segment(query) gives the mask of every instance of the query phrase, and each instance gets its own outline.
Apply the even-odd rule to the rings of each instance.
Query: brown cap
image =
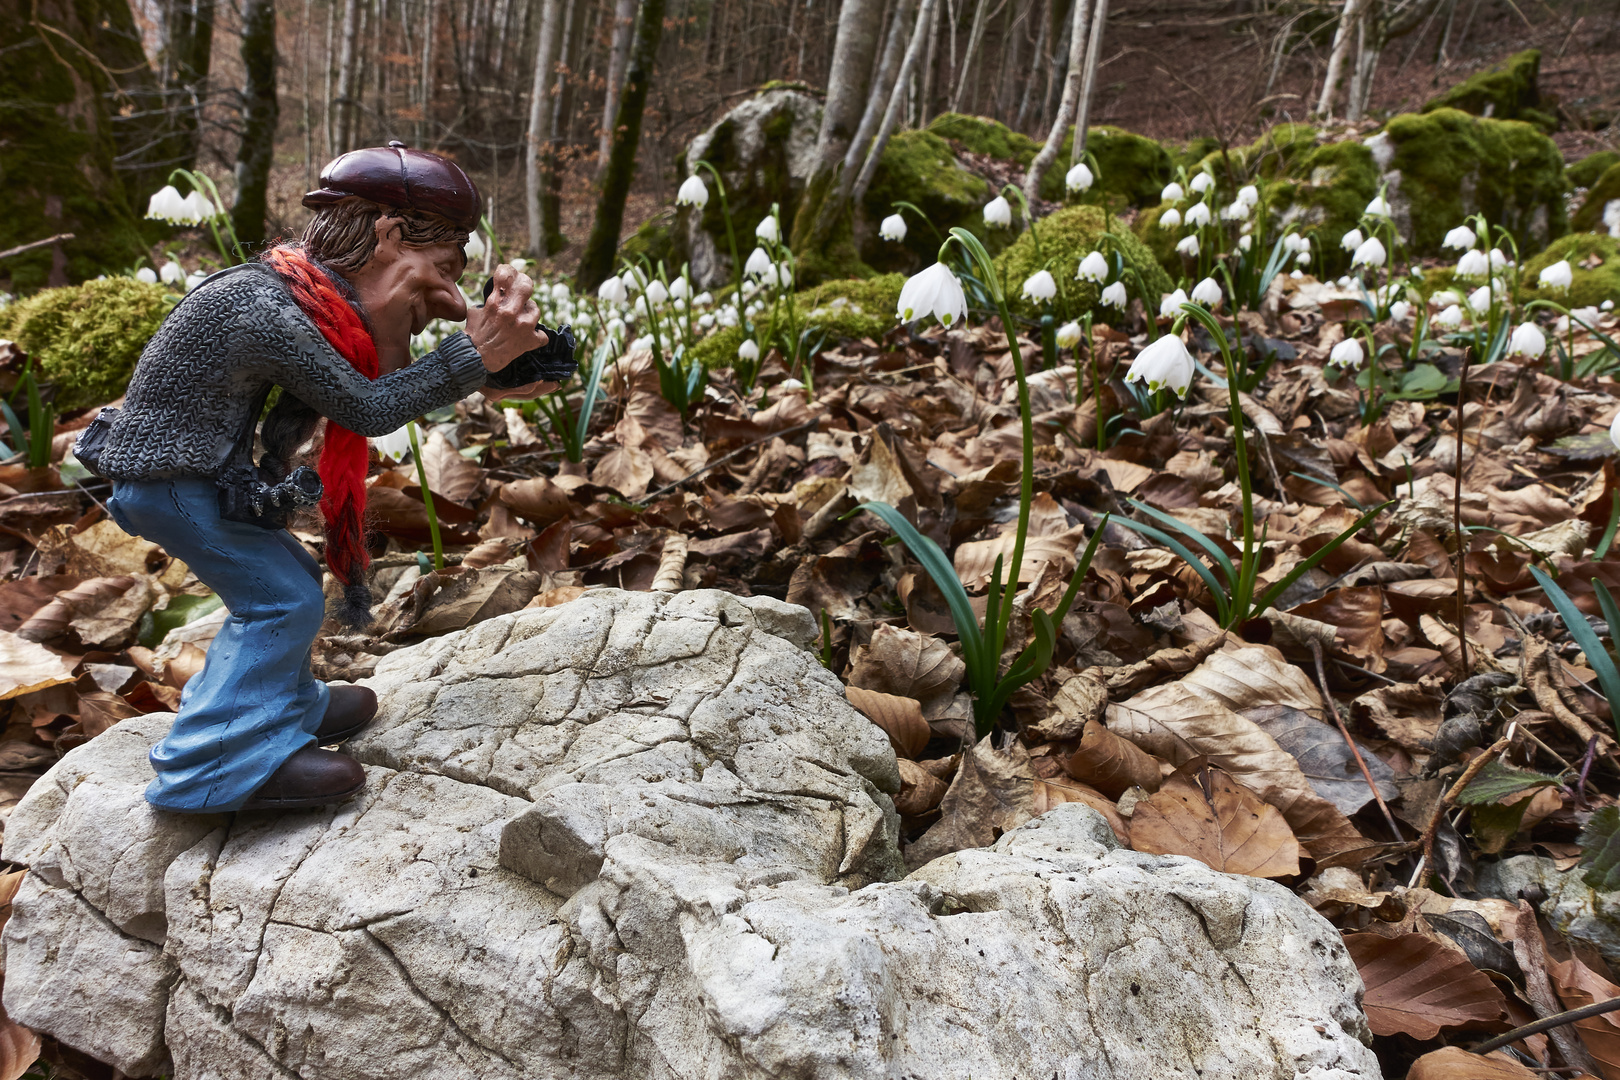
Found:
[[[481,198],[476,186],[463,170],[452,161],[432,153],[407,148],[403,142],[393,141],[386,147],[365,148],[345,153],[328,164],[320,174],[321,189],[305,194],[302,204],[317,211],[349,197],[360,197],[390,208],[435,214],[470,232],[480,224]]]

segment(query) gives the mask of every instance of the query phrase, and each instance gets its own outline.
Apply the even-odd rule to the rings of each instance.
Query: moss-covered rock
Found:
[[[794,296],[803,326],[816,328],[811,339],[825,332],[829,347],[841,338],[878,338],[897,324],[896,313],[900,292],[906,276],[897,272],[864,279],[831,280],[798,293]]]
[[[1086,147],[1096,158],[1100,174],[1094,192],[1118,197],[1120,205],[1151,206],[1174,172],[1175,161],[1169,151],[1159,142],[1117,127],[1103,125],[1090,127]],[[947,112],[930,123],[928,131],[959,144],[967,151],[1013,163],[1026,171],[1044,144],[991,119]],[[1043,177],[1039,195],[1044,200],[1058,202],[1065,199],[1065,177],[1073,150],[1074,128],[1068,128],[1054,164]]]
[[[1530,298],[1547,298],[1570,308],[1598,305],[1608,299],[1620,304],[1620,240],[1605,234],[1573,233],[1555,241],[1544,251],[1525,263],[1521,279]],[[1539,289],[1537,282],[1540,271],[1559,260],[1567,260],[1572,267],[1573,282],[1568,292]],[[1586,266],[1595,260],[1601,260],[1596,266]]]
[[[1348,254],[1341,251],[1340,238],[1357,225],[1366,206],[1379,193],[1380,177],[1372,151],[1361,142],[1348,141],[1311,146],[1292,156],[1282,177],[1267,188],[1266,196],[1280,227],[1292,226],[1312,239],[1313,256],[1319,272],[1335,270],[1348,263]]]
[[[0,309],[0,336],[17,341],[33,359],[42,380],[56,388],[55,403],[60,411],[70,411],[107,403],[123,394],[143,347],[160,325],[169,308],[164,288],[121,277],[90,281],[78,286],[45,290]]]
[[[1130,266],[1140,275],[1154,306],[1162,293],[1171,291],[1172,283],[1146,246],[1101,208],[1087,205],[1065,208],[1037,221],[1035,230],[1025,232],[996,259],[996,265],[1014,310],[1030,316],[1045,313],[1050,307],[1022,300],[1022,282],[1041,269],[1048,268],[1059,281],[1065,309],[1056,313],[1070,319],[1093,307],[1100,319],[1114,310],[1097,307],[1100,290],[1098,284],[1074,279],[1080,261],[1087,253],[1100,248],[1111,255],[1116,248]],[[1105,230],[1119,239],[1117,246],[1103,238]],[[1138,291],[1134,281],[1127,279],[1127,287],[1134,297]]]
[[[960,166],[948,141],[932,130],[897,132],[890,138],[867,191],[863,209],[874,230],[861,246],[861,259],[870,266],[883,271],[908,271],[933,263],[943,235],[953,226],[961,226],[992,244],[1006,242],[990,233],[983,221],[983,206],[995,195],[987,181]],[[908,212],[903,213],[909,227],[905,241],[897,245],[876,236],[875,225],[891,212],[896,201],[911,202],[926,214],[933,229]]]
[[[1605,212],[1611,202],[1620,201],[1620,163],[1605,170],[1590,187],[1584,202],[1572,219],[1572,228],[1578,232],[1608,231],[1610,227],[1605,220]]]
[[[639,226],[635,233],[620,244],[619,259],[638,263],[643,254],[655,265],[660,262],[664,263],[669,276],[677,276],[680,268],[675,232],[676,226],[676,212],[670,208],[660,211]]]
[[[934,119],[928,126],[928,131],[943,138],[960,143],[967,151],[1006,161],[1012,161],[1027,168],[1041,148],[1041,143],[1011,129],[998,121],[989,118],[949,112]]]
[[[1567,169],[1567,176],[1572,186],[1589,189],[1595,186],[1602,175],[1612,167],[1620,163],[1620,152],[1604,150],[1589,155]]]
[[[729,367],[737,357],[737,349],[748,337],[743,327],[727,327],[718,329],[695,344],[692,349],[692,356],[705,367],[712,369]]]
[[[1528,49],[1463,81],[1426,103],[1422,112],[1427,113],[1442,109],[1456,109],[1476,116],[1500,119],[1541,119],[1524,115],[1527,110],[1539,111],[1540,101],[1538,81],[1541,52],[1537,49]]]

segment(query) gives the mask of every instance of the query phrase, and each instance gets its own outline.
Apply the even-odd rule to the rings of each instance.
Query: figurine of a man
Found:
[[[376,712],[376,695],[362,686],[326,685],[312,676],[309,650],[325,616],[321,569],[297,539],[271,519],[256,517],[265,487],[285,481],[325,416],[320,454],[318,488],[326,535],[325,561],[344,588],[343,618],[362,623],[369,609],[363,519],[369,438],[393,432],[414,418],[468,396],[519,355],[546,344],[529,278],[503,265],[487,306],[470,310],[457,284],[466,264],[463,246],[480,221],[480,195],[469,177],[448,159],[394,144],[346,153],[323,170],[320,187],[302,201],[317,212],[298,242],[272,247],[261,260],[213,275],[183,299],[143,350],[121,410],[111,417],[92,467],[115,482],[107,510],[121,528],[158,543],[218,593],[230,613],[199,672],[187,683],[172,731],[149,753],[156,775],[146,792],[149,803],[169,811],[200,812],[307,807],[346,800],[365,786],[361,765],[329,747],[357,732]],[[466,329],[412,363],[409,340],[434,318],[466,322]],[[536,384],[487,396],[531,397],[555,384]],[[267,416],[264,407],[277,387],[281,396]],[[256,432],[263,452],[254,463]]]

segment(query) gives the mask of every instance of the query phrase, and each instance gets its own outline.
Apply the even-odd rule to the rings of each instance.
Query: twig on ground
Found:
[[[1394,840],[1401,841],[1403,837],[1393,815],[1378,789],[1377,785],[1330,692],[1325,673],[1322,648],[1318,641],[1311,639],[1309,644],[1314,659],[1318,683],[1324,702],[1361,772],[1373,798],[1382,813]]]
[[[1544,1021],[1561,1015],[1560,1004],[1551,987],[1546,970],[1547,959],[1534,908],[1527,901],[1520,899],[1513,951],[1525,976],[1526,995],[1537,1013]],[[1545,1030],[1567,1064],[1578,1066],[1592,1075],[1599,1075],[1598,1070],[1575,1034],[1561,1024],[1552,1024]]]

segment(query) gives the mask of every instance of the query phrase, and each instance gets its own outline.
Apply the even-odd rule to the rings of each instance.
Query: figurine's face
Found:
[[[384,341],[420,333],[433,318],[460,322],[467,317],[466,301],[457,284],[465,267],[465,256],[460,246],[449,242],[423,247],[402,244],[396,218],[384,217],[377,222],[378,242],[372,258],[349,278],[359,294],[380,344]]]

